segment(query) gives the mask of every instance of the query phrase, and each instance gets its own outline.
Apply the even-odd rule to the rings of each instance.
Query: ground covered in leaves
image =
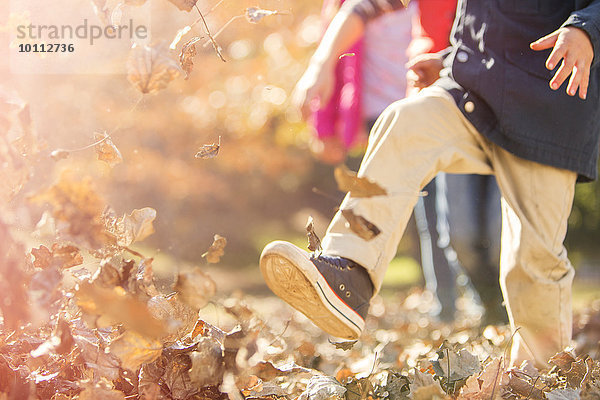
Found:
[[[238,293],[217,293],[217,286],[202,266],[177,270],[173,282],[156,282],[151,259],[127,247],[152,232],[153,210],[137,210],[121,218],[109,213],[87,183],[64,179],[40,195],[51,205],[51,215],[63,239],[51,245],[25,249],[13,236],[8,225],[0,223],[0,270],[3,300],[0,306],[3,317],[0,333],[0,399],[218,399],[381,400],[450,398],[469,399],[517,398],[551,399],[600,398],[600,364],[597,359],[600,322],[599,304],[576,317],[577,350],[561,352],[550,360],[551,369],[539,370],[527,362],[518,368],[508,368],[506,354],[512,335],[507,327],[479,327],[476,320],[466,318],[452,325],[438,323],[428,315],[428,295],[418,290],[386,300],[375,298],[365,333],[359,342],[338,342],[324,335],[305,318],[274,298],[257,298]],[[205,254],[206,262],[218,262],[227,241],[218,235]]]

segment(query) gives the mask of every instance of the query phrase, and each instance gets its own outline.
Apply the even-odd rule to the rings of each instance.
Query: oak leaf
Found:
[[[175,5],[179,9],[185,11],[191,11],[194,6],[196,5],[197,1],[198,0],[169,0],[171,3]]]
[[[219,263],[220,259],[224,254],[224,249],[227,243],[226,238],[216,234],[214,236],[213,242],[207,251],[207,252],[202,255],[203,259],[204,257],[208,263]]]
[[[353,209],[342,209],[341,212],[344,217],[347,221],[348,227],[356,234],[363,239],[368,241],[371,240],[380,234],[381,232],[377,226],[367,220],[363,217],[354,213]]]
[[[334,169],[334,176],[338,186],[338,189],[343,192],[349,192],[351,197],[360,198],[364,198],[382,195],[386,195],[388,192],[377,184],[371,181],[367,178],[357,176],[356,172],[350,171],[344,164],[339,166]]]
[[[98,160],[106,162],[111,168],[123,161],[123,157],[117,147],[115,146],[110,137],[106,132],[100,133],[95,131],[94,135],[94,139],[96,142],[95,149]]]
[[[128,79],[142,94],[154,93],[166,88],[170,82],[177,78],[180,74],[180,70],[176,62],[161,47],[151,47],[147,45],[133,44],[127,63]]]

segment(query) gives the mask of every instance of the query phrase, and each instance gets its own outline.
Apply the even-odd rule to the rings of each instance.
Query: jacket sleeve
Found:
[[[592,67],[597,66],[600,62],[600,0],[592,1],[585,7],[572,13],[565,23],[564,22],[563,27],[570,26],[579,28],[585,31],[589,36],[593,46],[594,52],[594,58],[592,63]]]
[[[342,7],[345,8],[361,17],[365,23],[380,16],[381,15],[388,12],[394,11],[407,6],[410,0],[349,0],[344,3]]]

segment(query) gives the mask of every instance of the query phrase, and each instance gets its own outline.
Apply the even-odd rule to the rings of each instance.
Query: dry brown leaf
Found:
[[[336,349],[339,349],[347,351],[348,350],[352,349],[354,345],[359,341],[357,340],[352,341],[334,342],[330,340],[329,341],[330,343],[334,345]]]
[[[106,219],[107,231],[115,236],[118,245],[126,247],[135,242],[141,241],[143,240],[155,232],[153,225],[153,221],[155,220],[157,213],[155,209],[148,207],[133,210],[129,215],[124,215],[119,219],[112,217]]]
[[[34,257],[33,263],[34,267],[43,269],[49,267],[53,260],[53,256],[51,252],[46,246],[42,245],[38,248],[32,248],[31,253]]]
[[[458,399],[465,400],[491,400],[500,399],[506,385],[508,385],[509,379],[504,370],[504,361],[500,358],[496,358],[491,361],[479,375],[472,375],[467,379],[465,384],[461,389]]]
[[[571,368],[571,364],[576,361],[575,357],[570,353],[565,351],[561,351],[550,358],[549,363],[557,366],[561,370],[566,372]]]
[[[84,261],[79,249],[76,246],[65,244],[54,243],[51,250],[42,245],[38,248],[32,248],[31,253],[34,257],[33,267],[45,269],[51,267],[63,269],[70,268],[74,266],[81,265]]]
[[[191,11],[196,4],[198,0],[169,0],[171,3],[175,5],[179,9],[185,11]]]
[[[208,144],[203,145],[200,149],[195,155],[195,158],[203,159],[207,159],[216,157],[218,154],[220,149],[221,143],[221,136],[219,136],[218,141],[218,143]]]
[[[180,74],[180,70],[175,60],[172,59],[167,52],[160,47],[152,47],[145,45],[134,44],[131,50],[127,63],[128,79],[134,86],[144,94],[157,92],[167,87],[170,82],[177,78]]]
[[[575,362],[571,363],[571,367],[565,374],[567,380],[567,384],[569,388],[576,389],[580,388],[582,383],[589,372],[589,368],[587,360],[587,357],[578,357]]]
[[[215,233],[213,242],[206,253],[203,254],[202,257],[205,258],[208,263],[219,263],[220,259],[224,254],[224,249],[227,243],[226,238],[219,235]]]
[[[334,174],[339,190],[345,192],[349,192],[352,197],[359,198],[374,197],[372,196],[386,195],[387,191],[375,183],[366,178],[358,177],[355,172],[351,171],[344,165],[340,165],[334,169]]]
[[[265,361],[260,361],[252,370],[252,374],[257,376],[264,381],[269,381],[277,377],[282,376],[286,376],[290,374],[297,373],[311,373],[311,370],[303,367],[299,366],[293,362],[291,362],[275,367],[271,362]]]
[[[178,275],[174,289],[178,294],[179,298],[186,304],[197,310],[201,309],[208,303],[210,299],[216,292],[216,284],[210,277],[197,268],[181,271]]]
[[[61,226],[61,231],[78,241],[82,241],[93,248],[98,248],[109,240],[102,221],[102,214],[105,206],[103,200],[95,191],[91,179],[76,180],[67,170],[61,174],[58,182],[48,189],[30,198],[32,202],[42,203],[46,202],[52,205],[52,215],[56,221],[57,226]]]
[[[520,377],[517,373],[510,373],[510,375],[508,383],[508,387],[512,392],[524,397],[532,399],[541,400],[545,399],[545,396],[542,390],[529,382],[525,379]]]
[[[346,400],[364,400],[368,398],[372,391],[373,387],[368,377],[359,379],[351,379],[345,384],[346,390]]]
[[[315,252],[320,252],[322,249],[320,240],[314,229],[314,221],[312,216],[309,216],[306,226],[307,235],[309,244],[308,245],[308,250]]]
[[[83,257],[80,253],[79,248],[73,245],[65,244],[53,243],[52,250],[54,261],[59,268],[65,269],[80,265],[84,262]]]
[[[100,133],[95,131],[94,136],[94,140],[98,143],[94,146],[98,160],[106,162],[111,168],[123,161],[122,155],[116,146],[115,146],[110,137],[106,132]]]
[[[94,371],[99,376],[110,380],[114,380],[118,379],[120,374],[119,369],[119,359],[111,353],[105,351],[105,341],[99,331],[94,331],[81,327],[77,329],[73,329],[73,338],[77,346],[80,351],[86,367]]]
[[[445,342],[437,352],[438,356],[438,360],[432,362],[434,369],[438,375],[448,380],[449,382],[453,382],[468,378],[468,377],[481,371],[481,364],[478,358],[465,349],[458,349],[453,346],[449,346]]]
[[[122,324],[126,327],[150,338],[158,338],[162,337],[167,333],[165,324],[159,320],[155,319],[148,309],[145,303],[138,300],[127,293],[120,287],[115,287],[111,289],[100,287],[87,281],[80,284],[75,296],[78,306],[86,313],[101,316],[105,318],[109,324]]]
[[[161,354],[163,347],[162,343],[158,340],[149,338],[132,331],[127,331],[122,335],[111,343],[109,348],[110,352],[120,359],[122,367],[132,371],[136,371],[143,364],[152,362],[158,358]]]
[[[197,54],[196,48],[196,44],[202,37],[194,37],[191,39],[182,46],[181,52],[179,58],[180,64],[186,75],[185,79],[187,80],[194,67],[193,59]]]
[[[367,241],[371,240],[382,232],[375,225],[368,221],[363,217],[355,214],[352,209],[342,209],[341,212],[347,221],[349,228],[360,237]]]
[[[192,384],[197,387],[201,387],[209,385],[219,385],[222,381],[224,370],[223,350],[221,345],[214,337],[202,337],[197,344],[197,350],[189,353],[192,365],[189,374]]]

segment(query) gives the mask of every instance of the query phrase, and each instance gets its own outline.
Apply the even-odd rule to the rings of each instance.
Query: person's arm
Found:
[[[594,1],[588,7],[574,12],[561,28],[552,33],[537,40],[529,45],[532,49],[538,51],[553,48],[546,62],[546,67],[552,71],[560,62],[560,66],[549,83],[552,90],[557,90],[570,75],[566,91],[569,95],[574,96],[579,90],[579,98],[586,99],[591,66],[598,64],[598,57],[595,57],[595,50],[600,49],[600,1]]]
[[[356,0],[345,2],[328,27],[321,41],[312,57],[306,70],[296,85],[292,97],[293,104],[300,108],[304,117],[308,117],[312,108],[323,106],[328,102],[333,90],[335,63],[342,54],[363,35],[367,21],[389,11],[393,11],[403,6],[402,0]]]

